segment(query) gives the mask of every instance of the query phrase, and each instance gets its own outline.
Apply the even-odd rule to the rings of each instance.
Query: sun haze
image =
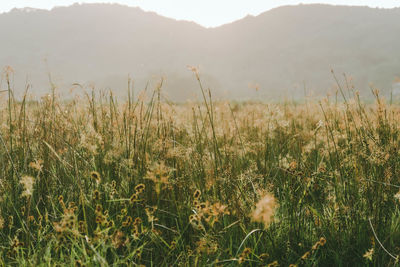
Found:
[[[350,5],[391,8],[400,6],[399,1],[384,1],[370,0],[366,1],[344,0],[313,1],[307,0],[300,1],[296,0],[276,0],[272,1],[258,0],[239,1],[223,0],[213,1],[215,0],[171,0],[167,1],[163,0],[134,0],[104,1],[99,0],[95,1],[57,0],[58,1],[42,0],[17,0],[13,1],[0,1],[0,12],[6,12],[14,8],[21,8],[28,7],[46,9],[50,9],[56,6],[65,6],[70,5],[76,2],[81,3],[117,3],[125,5],[139,7],[147,11],[153,11],[161,15],[179,20],[186,20],[193,21],[205,27],[214,27],[234,21],[249,15],[257,15],[272,8],[284,5],[296,5],[302,3],[306,4],[313,3],[322,3],[336,5]]]

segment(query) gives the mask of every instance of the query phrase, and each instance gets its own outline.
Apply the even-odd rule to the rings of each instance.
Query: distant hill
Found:
[[[240,99],[258,98],[273,99],[284,95],[295,98],[304,96],[304,86],[315,94],[323,95],[332,89],[334,82],[330,71],[332,67],[340,77],[343,72],[353,77],[353,81],[359,91],[367,90],[370,82],[387,94],[391,89],[393,81],[400,75],[400,9],[375,9],[364,7],[355,7],[316,5],[285,6],[268,11],[258,16],[250,16],[230,24],[208,29],[191,22],[174,20],[135,8],[112,4],[78,4],[68,7],[59,7],[50,11],[29,9],[16,9],[0,15],[0,67],[11,65],[15,70],[16,89],[21,91],[27,79],[33,84],[33,91],[39,94],[49,90],[48,71],[52,74],[53,82],[66,92],[73,83],[87,84],[92,81],[99,88],[110,88],[121,94],[125,94],[128,74],[134,79],[137,90],[144,88],[146,82],[150,81],[152,87],[161,76],[165,76],[164,90],[170,99],[182,101],[199,93],[193,73],[187,70],[187,65],[199,66],[201,76],[205,84],[218,96]]]

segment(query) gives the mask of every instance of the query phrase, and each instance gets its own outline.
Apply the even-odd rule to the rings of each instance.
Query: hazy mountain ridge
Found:
[[[400,9],[379,9],[322,5],[305,5],[281,7],[266,12],[258,16],[250,16],[220,27],[207,29],[192,22],[180,21],[163,17],[151,12],[145,12],[138,8],[133,8],[112,4],[86,4],[56,8],[50,11],[38,10],[13,11],[0,15],[0,66],[11,65],[16,71],[17,88],[22,87],[28,74],[35,92],[43,92],[49,89],[47,71],[51,72],[56,84],[65,89],[75,82],[84,83],[93,80],[100,88],[109,87],[121,92],[125,90],[128,73],[136,82],[136,86],[142,89],[147,81],[157,80],[162,76],[166,76],[165,89],[172,99],[181,100],[192,97],[198,89],[191,73],[186,68],[187,64],[198,66],[206,85],[211,87],[217,95],[243,99],[251,97],[274,97],[285,94],[296,97],[304,94],[303,85],[323,95],[334,85],[329,69],[354,76],[354,82],[360,90],[366,89],[371,82],[384,91],[389,92],[394,78],[400,74]],[[258,92],[248,85],[261,87]]]

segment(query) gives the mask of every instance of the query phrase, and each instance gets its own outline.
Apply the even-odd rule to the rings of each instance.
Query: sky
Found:
[[[103,1],[101,0],[88,0],[84,1],[72,0],[0,0],[0,12],[7,12],[16,7],[18,8],[29,7],[45,9],[50,9],[56,6],[67,6],[76,2],[81,3],[100,3],[98,2],[108,3],[112,2],[135,7],[139,7],[146,11],[153,11],[164,16],[180,20],[186,20],[193,21],[205,27],[216,27],[242,18],[248,15],[256,15],[276,7],[284,5],[292,5],[314,3],[323,3],[337,5],[353,5],[386,8],[400,7],[400,0],[322,0],[318,1],[306,0],[301,1],[295,0],[114,0]]]

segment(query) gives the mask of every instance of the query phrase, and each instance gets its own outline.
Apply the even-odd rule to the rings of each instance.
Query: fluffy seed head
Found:
[[[252,212],[252,219],[257,222],[261,222],[264,223],[265,227],[268,227],[269,225],[273,220],[273,218],[277,204],[275,198],[272,194],[268,193],[262,197],[256,205],[256,209]]]
[[[27,197],[31,196],[33,192],[34,178],[31,176],[23,176],[21,179],[20,183],[23,185],[24,189],[22,196]]]

